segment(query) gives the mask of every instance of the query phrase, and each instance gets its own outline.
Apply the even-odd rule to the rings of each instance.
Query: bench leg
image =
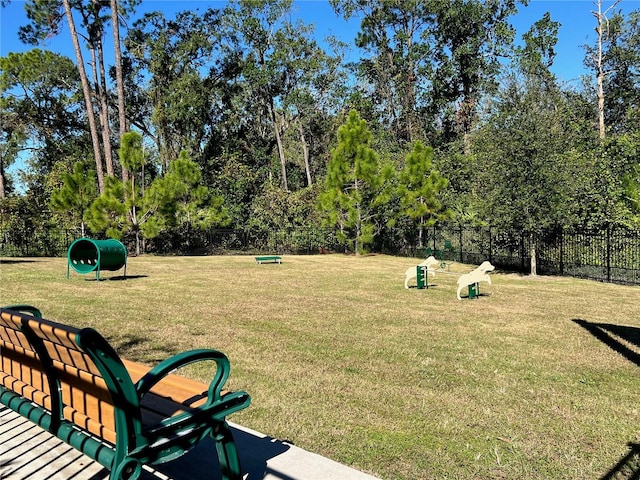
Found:
[[[216,426],[216,431],[212,432],[212,436],[215,441],[216,448],[221,469],[221,474],[222,480],[242,480],[242,473],[236,445],[230,428],[226,422],[222,422]]]
[[[142,471],[142,466],[138,460],[131,458],[126,458],[117,465],[116,464],[110,475],[110,480],[129,480],[138,479]]]

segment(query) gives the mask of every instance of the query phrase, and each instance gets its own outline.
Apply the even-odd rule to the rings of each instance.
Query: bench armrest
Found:
[[[15,311],[28,314],[37,318],[42,318],[42,314],[39,309],[30,305],[22,304],[17,304],[13,305],[3,306],[0,308]]]
[[[228,378],[230,371],[230,364],[228,359],[223,353],[216,350],[208,349],[199,349],[181,353],[164,360],[154,367],[135,384],[135,387],[140,399],[165,377],[177,369],[196,362],[203,361],[215,361],[217,365],[215,376],[211,382],[208,390],[209,400],[221,399],[223,386]]]

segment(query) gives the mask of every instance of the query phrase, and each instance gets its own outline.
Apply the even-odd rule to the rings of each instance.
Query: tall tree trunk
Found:
[[[599,10],[592,12],[597,21],[597,25],[595,29],[597,36],[597,49],[594,60],[596,71],[598,110],[599,138],[604,139],[606,135],[605,114],[605,98],[604,85],[606,74],[604,63],[603,42],[606,34],[604,29],[608,30],[608,22],[607,15],[621,0],[615,0],[611,6],[602,13],[602,0],[597,0],[596,5]]]
[[[304,129],[303,125],[299,122],[298,129],[299,127],[300,138],[303,150],[304,163],[307,180],[307,186],[312,186],[312,179],[310,170],[309,159],[309,147],[304,134]]]
[[[606,130],[604,116],[605,95],[604,94],[604,80],[605,74],[603,64],[603,29],[604,25],[602,9],[602,0],[598,0],[597,5],[598,11],[593,13],[597,20],[597,25],[596,29],[597,37],[597,51],[595,61],[596,69],[597,89],[598,111],[598,116],[599,136],[601,139],[605,138]]]
[[[537,276],[537,266],[536,249],[535,236],[534,234],[530,234],[530,272],[531,276]]]
[[[108,91],[106,83],[106,71],[104,65],[104,56],[102,42],[100,38],[97,48],[97,67],[99,84],[95,85],[100,107],[100,114],[104,156],[107,175],[114,176],[113,159],[111,145],[111,129],[109,119],[108,103],[107,102]]]
[[[269,106],[270,112],[272,120],[274,131],[275,136],[277,144],[278,154],[280,161],[281,166],[282,188],[286,191],[288,191],[288,185],[286,167],[286,159],[283,146],[282,139],[280,133],[280,127],[275,107],[272,100]]]
[[[128,124],[126,116],[124,85],[122,66],[122,57],[120,41],[118,4],[118,0],[110,0],[111,15],[113,32],[114,53],[115,59],[116,83],[118,108],[119,130],[119,135],[120,139],[128,130]],[[122,165],[122,181],[126,184],[128,177],[128,170]]]
[[[6,198],[5,173],[4,166],[4,161],[2,152],[0,149],[0,199],[2,199]]]
[[[93,107],[91,90],[84,66],[84,63],[76,29],[70,5],[69,0],[63,0],[64,7],[67,20],[78,65],[77,66],[81,81],[92,141],[96,166],[96,171],[98,182],[99,192],[104,194],[104,178],[101,149]]]

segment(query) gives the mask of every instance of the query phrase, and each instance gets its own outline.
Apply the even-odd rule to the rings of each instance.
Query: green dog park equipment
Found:
[[[100,240],[95,240],[87,238],[79,238],[72,243],[68,250],[68,261],[67,278],[69,277],[70,267],[74,269],[77,273],[84,274],[96,271],[96,279],[100,279],[100,270],[117,271],[124,266],[124,275],[126,278],[126,272],[127,252],[125,247],[122,243],[114,239]]]
[[[418,265],[416,268],[417,284],[417,288],[420,289],[428,288],[428,281],[427,266]]]

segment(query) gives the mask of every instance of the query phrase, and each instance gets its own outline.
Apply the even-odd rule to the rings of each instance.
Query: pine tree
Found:
[[[405,167],[399,176],[399,190],[402,214],[419,221],[419,246],[423,247],[423,231],[425,227],[432,225],[439,219],[446,218],[448,214],[439,197],[440,192],[447,187],[448,183],[447,179],[440,176],[433,166],[433,149],[418,141],[414,145],[412,150],[407,157]]]
[[[372,135],[366,123],[354,109],[349,114],[347,122],[338,129],[338,144],[332,153],[331,159],[328,165],[324,191],[320,195],[319,203],[320,211],[325,215],[326,223],[337,228],[337,237],[348,246],[353,246],[354,251],[358,254],[363,252],[366,245],[372,242],[376,233],[376,208],[383,200],[383,187],[392,174],[390,168],[383,168],[376,153],[371,147]]]
[[[95,170],[90,169],[85,172],[85,165],[81,162],[76,162],[73,169],[73,173],[68,173],[63,175],[63,184],[59,189],[54,191],[51,196],[51,208],[58,211],[66,212],[77,221],[80,223],[82,237],[85,237],[85,215],[90,205],[94,200],[96,195],[96,186],[95,184],[96,174]]]

